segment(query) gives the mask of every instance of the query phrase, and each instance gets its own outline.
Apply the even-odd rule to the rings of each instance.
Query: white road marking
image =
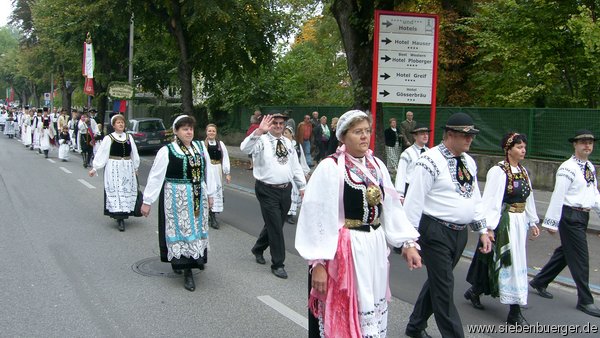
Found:
[[[49,161],[51,163],[57,163],[55,161],[51,159],[47,159],[47,161]]]
[[[276,300],[268,295],[256,297],[261,301],[275,310],[284,316],[297,324],[302,327],[306,330],[308,330],[308,319],[294,311],[285,305]]]
[[[90,189],[96,189],[95,187],[83,179],[78,179],[79,182],[82,183],[82,184]]]
[[[59,167],[61,170],[68,174],[69,174],[73,173],[64,167]]]

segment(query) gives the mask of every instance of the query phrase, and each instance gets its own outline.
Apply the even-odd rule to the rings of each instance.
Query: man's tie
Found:
[[[420,154],[424,153],[425,151],[425,149],[423,148],[420,149]]]
[[[286,148],[281,139],[277,139],[276,149],[275,154],[279,163],[282,164],[286,164],[288,159],[287,157],[288,153]]]
[[[456,156],[458,157],[453,157],[455,158],[457,162],[456,167],[456,175],[458,183],[463,186],[467,183],[472,184],[473,182],[473,178],[466,167],[462,161],[460,156]]]
[[[587,162],[586,161],[584,172],[584,176],[587,183],[590,183],[594,181],[594,176],[592,171]]]

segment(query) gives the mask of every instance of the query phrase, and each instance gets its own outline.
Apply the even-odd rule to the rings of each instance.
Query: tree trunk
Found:
[[[192,70],[189,61],[188,42],[187,35],[182,23],[181,14],[181,8],[178,0],[171,0],[170,2],[172,13],[168,27],[172,35],[176,38],[180,54],[180,61],[178,67],[178,75],[181,82],[181,89],[182,109],[184,114],[193,115],[193,98],[192,75]]]
[[[31,84],[32,88],[32,96],[34,100],[34,103],[35,107],[41,107],[40,103],[40,99],[38,94],[37,93],[37,88],[35,84],[33,83]]]
[[[370,0],[334,0],[331,6],[331,10],[339,28],[346,55],[349,73],[353,84],[353,95],[354,99],[353,108],[365,111],[370,110],[372,86],[372,67],[373,43],[371,31],[371,27],[374,20],[374,6]],[[376,117],[375,144],[375,154],[383,154],[383,144],[380,140],[383,136],[383,116],[382,105],[378,104]],[[383,0],[378,2],[377,9],[386,10],[394,10],[394,0]]]
[[[369,109],[370,105],[371,82],[372,66],[372,52],[373,50],[372,41],[369,37],[369,25],[364,24],[366,18],[361,16],[359,5],[355,1],[349,0],[336,0],[332,3],[331,10],[340,30],[343,44],[346,54],[348,69],[353,85],[353,108],[364,110]]]

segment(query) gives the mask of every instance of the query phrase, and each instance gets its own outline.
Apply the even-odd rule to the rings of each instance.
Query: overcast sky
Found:
[[[12,11],[12,0],[0,0],[0,26],[5,26]]]

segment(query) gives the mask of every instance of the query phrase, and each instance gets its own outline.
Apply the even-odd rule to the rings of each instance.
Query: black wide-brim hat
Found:
[[[597,140],[591,131],[586,129],[580,129],[575,132],[575,136],[568,139],[570,143],[581,140],[590,140],[595,141]]]
[[[446,125],[442,127],[446,130],[449,130],[466,134],[470,134],[474,135],[479,133],[480,131],[474,127],[474,123],[472,118],[465,113],[459,112],[450,116],[447,121]]]
[[[417,123],[415,127],[410,133],[415,134],[421,132],[431,132],[431,130],[426,124],[422,123]]]

